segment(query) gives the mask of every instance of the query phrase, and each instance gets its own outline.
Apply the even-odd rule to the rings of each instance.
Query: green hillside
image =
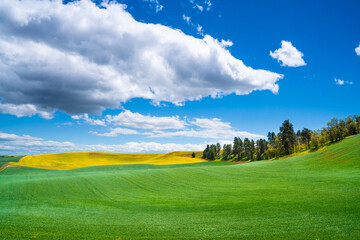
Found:
[[[174,165],[125,165],[90,167],[60,171],[20,167],[6,169],[0,173],[0,239],[360,239],[360,134],[313,153],[280,160],[255,162],[241,165],[224,162],[210,162]]]
[[[15,163],[19,161],[22,157],[20,156],[8,156],[4,155],[6,156],[0,156],[0,172],[1,170],[5,164],[9,163],[10,162],[15,162]]]

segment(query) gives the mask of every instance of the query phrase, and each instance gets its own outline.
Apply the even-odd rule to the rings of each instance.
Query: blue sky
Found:
[[[71,151],[162,152],[177,150],[201,150],[206,143],[231,141],[235,135],[242,137],[258,138],[266,135],[268,131],[277,131],[284,120],[289,119],[296,129],[308,128],[313,129],[322,128],[332,117],[343,118],[351,114],[359,114],[360,38],[360,1],[250,1],[188,0],[174,1],[152,0],[124,0],[107,4],[97,0],[96,5],[89,1],[68,2],[52,1],[15,1],[5,0],[0,3],[0,141],[0,154],[29,154]]]

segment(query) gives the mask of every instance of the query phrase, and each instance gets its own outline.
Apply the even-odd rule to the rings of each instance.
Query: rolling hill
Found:
[[[19,162],[11,162],[12,165],[27,167],[48,169],[55,170],[65,170],[92,166],[115,165],[140,164],[166,165],[205,162],[202,158],[191,158],[191,152],[184,152],[178,151],[176,152],[166,153],[144,154],[114,153],[92,152],[63,153],[36,155],[31,155],[21,158]]]
[[[163,159],[164,165],[143,164],[139,164],[96,166],[72,169],[74,163],[62,161],[61,169],[71,169],[63,171],[23,167],[6,169],[0,173],[0,239],[360,239],[360,134],[318,151],[304,155],[273,161],[263,161],[239,165],[226,162],[206,162],[175,164],[170,165]]]

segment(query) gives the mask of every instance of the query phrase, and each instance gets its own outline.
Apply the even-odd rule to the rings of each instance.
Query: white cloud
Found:
[[[344,85],[345,81],[344,83],[344,80],[338,79],[335,78],[334,80],[337,85]]]
[[[163,9],[163,5],[160,4],[158,0],[142,0],[145,2],[150,2],[150,6],[155,8],[156,13],[157,12],[159,12]]]
[[[193,125],[198,126],[205,129],[230,129],[232,128],[229,122],[222,122],[222,120],[217,118],[210,119],[204,118],[195,118],[195,120],[191,122],[192,124]]]
[[[197,32],[199,35],[204,36],[204,31],[202,26],[198,24],[196,24],[192,22],[190,17],[185,15],[184,13],[182,17],[183,19],[188,25],[193,27],[196,28]],[[225,48],[227,48],[223,46],[225,45],[222,45],[222,44],[224,40],[222,40],[219,44],[223,47]]]
[[[3,105],[1,111],[19,116],[28,116],[37,113],[48,119],[57,109],[72,115],[83,114],[99,114],[106,108],[119,108],[120,104],[134,98],[142,98],[152,100],[155,104],[164,101],[180,105],[187,101],[198,100],[207,96],[215,97],[234,93],[238,95],[247,94],[255,90],[269,90],[277,94],[278,90],[277,82],[283,75],[263,70],[256,70],[247,66],[240,60],[235,58],[219,41],[207,35],[200,39],[189,36],[178,30],[158,24],[149,24],[138,22],[125,10],[125,6],[117,3],[103,4],[105,8],[99,8],[89,0],[82,0],[64,5],[61,1],[35,1],[1,0],[0,5],[0,96]]]
[[[203,11],[203,6],[202,6],[198,4],[195,5],[197,9],[201,12]]]
[[[107,115],[106,118],[106,122],[113,125],[129,127],[141,129],[149,129],[153,130],[166,129],[181,129],[185,128],[186,122],[182,120],[177,116],[165,117],[158,117],[146,115],[143,115],[139,113],[134,113],[128,110],[126,110],[115,116]]]
[[[32,137],[28,135],[18,136],[20,135],[12,134],[5,133],[1,131],[0,132],[0,142],[7,141],[36,141],[41,140],[43,139],[39,138]]]
[[[148,136],[151,138],[161,138],[182,137],[207,138],[208,139],[231,139],[235,137],[236,136],[242,138],[248,138],[252,139],[265,138],[265,136],[261,135],[254,134],[242,131],[235,131],[231,129],[213,129],[195,130],[191,129],[193,130],[187,130],[170,132],[160,131],[156,133],[153,133]]]
[[[221,40],[220,44],[225,48],[233,46],[233,42],[230,40]]]
[[[185,15],[184,13],[182,17],[185,22],[189,25],[191,24],[191,18],[190,17]]]
[[[196,118],[193,120],[186,119],[182,121],[178,116],[168,117],[159,117],[147,116],[137,113],[132,113],[131,111],[125,110],[125,111],[115,116],[106,115],[106,123],[112,125],[128,127],[143,130],[139,131],[133,129],[123,128],[118,128],[110,129],[110,131],[105,133],[91,132],[90,133],[100,136],[113,137],[121,135],[143,135],[152,138],[186,137],[214,139],[231,139],[236,136],[243,138],[265,138],[265,136],[242,131],[238,131],[234,129],[229,122],[224,122],[220,119],[216,118],[209,119],[205,118]]]
[[[354,82],[347,81],[340,79],[335,78],[334,80],[336,84],[337,85],[341,85],[348,84],[352,85],[353,83]]]
[[[41,138],[32,137],[27,135],[20,136],[18,135],[5,133],[0,131],[0,154],[15,154],[20,155],[65,152],[112,152],[135,153],[158,152],[187,151],[203,150],[207,143],[199,144],[187,144],[165,143],[164,144],[155,142],[128,142],[123,144],[109,145],[103,144],[91,145],[77,144],[70,142],[62,142],[45,140]]]
[[[207,11],[210,11],[212,6],[212,2],[209,0],[205,0],[205,2],[204,2],[206,6]]]
[[[262,135],[254,134],[243,131],[237,131],[233,129],[230,123],[224,122],[220,119],[216,118],[211,119],[201,118],[196,118],[192,121],[189,121],[189,125],[194,127],[191,129],[187,129],[179,131],[159,131],[149,134],[149,137],[163,138],[172,137],[194,137],[198,138],[219,139],[231,139],[237,136],[237,137],[254,139],[261,138],[267,138]]]
[[[15,115],[18,117],[22,117],[26,116],[30,117],[37,114],[43,118],[45,119],[49,119],[53,118],[53,111],[48,111],[39,110],[35,105],[31,104],[18,104],[20,105],[1,103],[0,101],[0,113],[3,113]]]
[[[82,120],[86,123],[90,125],[93,125],[106,126],[106,123],[104,119],[94,119],[89,117],[88,114],[82,114],[80,115],[74,115],[73,114],[72,119],[77,120]]]
[[[212,4],[211,0],[196,1],[196,2],[192,0],[189,0],[189,1],[193,6],[193,8],[197,9],[201,12],[203,12],[203,11],[205,7],[206,11],[210,11],[211,10]]]
[[[359,56],[360,56],[360,43],[359,46],[356,48],[355,49],[356,54]]]
[[[115,129],[111,129],[111,131],[106,133],[100,133],[92,131],[89,132],[89,133],[100,136],[113,137],[115,137],[119,135],[134,135],[141,134],[137,131],[132,129],[122,128],[113,128]]]
[[[284,41],[284,39],[281,43],[281,48],[278,49],[273,52],[270,51],[270,56],[275,59],[277,59],[279,63],[280,61],[282,66],[297,67],[306,65],[305,61],[303,59],[304,54],[295,48],[290,41]]]
[[[197,24],[197,27],[196,27],[198,34],[202,35],[203,37],[204,33],[203,28],[201,25]]]

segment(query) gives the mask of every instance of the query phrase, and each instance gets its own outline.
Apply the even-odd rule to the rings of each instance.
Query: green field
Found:
[[[15,162],[15,163],[19,161],[22,157],[20,156],[0,156],[0,168],[5,164],[11,162]]]
[[[8,168],[0,173],[0,239],[242,239],[360,239],[360,134],[313,153],[280,160],[255,162],[240,165],[224,162],[209,162],[173,165],[123,165],[90,167],[67,170],[51,170],[21,167]]]

